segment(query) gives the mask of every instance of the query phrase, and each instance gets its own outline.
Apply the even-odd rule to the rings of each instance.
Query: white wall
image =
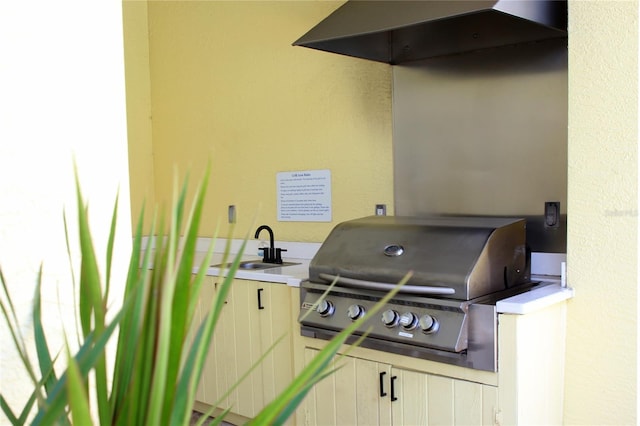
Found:
[[[30,307],[37,271],[41,262],[44,268],[43,289],[43,307],[46,325],[52,333],[60,332],[62,322],[73,324],[72,293],[69,262],[66,254],[62,212],[66,210],[70,228],[73,257],[77,260],[76,206],[73,172],[73,158],[77,163],[82,189],[89,202],[90,219],[98,257],[102,261],[116,192],[121,192],[114,264],[114,283],[123,282],[131,245],[131,234],[126,129],[122,25],[122,6],[120,1],[65,1],[0,1],[0,263],[23,323],[23,333],[30,333]],[[0,324],[0,391],[18,411],[26,399],[24,393],[32,390],[12,349],[3,319]],[[58,348],[62,342],[60,334],[49,343]]]
[[[576,0],[569,2],[568,235],[567,276],[569,285],[575,288],[575,297],[568,305],[565,401],[565,424],[620,425],[637,424],[637,305],[638,265],[638,1],[592,1]]]

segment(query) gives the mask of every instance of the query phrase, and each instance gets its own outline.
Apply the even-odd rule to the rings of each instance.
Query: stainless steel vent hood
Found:
[[[293,44],[320,50],[392,64],[396,64],[450,54],[546,39],[567,37],[567,2],[546,0],[500,0],[496,1],[474,0],[466,1],[460,0],[383,1],[349,0]]]

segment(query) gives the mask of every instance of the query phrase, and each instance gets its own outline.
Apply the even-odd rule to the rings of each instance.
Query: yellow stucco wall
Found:
[[[569,303],[565,405],[565,423],[570,424],[627,425],[636,423],[636,381],[638,213],[637,185],[638,181],[638,1],[569,1],[569,94],[568,207],[568,280],[576,290],[576,298]]]
[[[148,3],[149,48],[153,153],[145,147],[147,139],[132,139],[132,145],[142,144],[142,148],[131,147],[132,169],[138,167],[137,157],[142,159],[141,171],[149,169],[148,156],[153,158],[153,180],[132,174],[132,193],[144,195],[153,184],[155,199],[162,204],[170,200],[175,167],[181,176],[189,169],[195,181],[200,178],[209,158],[214,168],[205,210],[201,236],[212,235],[218,220],[222,221],[222,235],[226,235],[227,205],[235,205],[238,212],[237,237],[261,224],[270,224],[279,240],[322,241],[335,224],[345,220],[373,214],[376,203],[384,203],[393,211],[391,132],[391,66],[290,46],[294,41],[342,2],[166,2]],[[331,170],[333,222],[277,222],[276,173],[284,171]]]
[[[149,40],[139,37],[125,40],[125,50],[138,49],[138,66],[144,67],[145,48],[149,55],[150,102],[136,104],[138,117],[153,116],[151,125],[143,120],[128,123],[141,136],[130,139],[132,209],[135,218],[143,193],[164,201],[170,197],[174,164],[182,172],[190,168],[197,179],[210,156],[214,171],[202,236],[210,235],[217,220],[226,218],[226,205],[235,203],[239,210],[238,231],[246,232],[255,221],[273,225],[279,240],[321,241],[336,222],[373,213],[374,203],[387,203],[392,212],[391,103],[391,70],[386,65],[290,46],[292,42],[341,3],[339,2],[150,2],[147,10],[125,6],[125,30],[136,21],[126,15],[136,13],[141,25],[148,21]],[[568,280],[576,290],[576,298],[569,302],[565,402],[565,424],[636,424],[637,248],[638,201],[637,197],[638,1],[597,1],[569,0],[569,51]],[[333,223],[293,223],[276,221],[275,175],[280,170],[331,169],[333,182]],[[131,110],[131,96],[146,96],[144,71],[137,75],[140,80],[131,86],[129,60],[127,55],[128,106]]]
[[[123,34],[125,42],[125,70],[127,101],[127,129],[129,141],[128,147],[132,220],[135,229],[142,207],[146,204],[144,223],[150,225],[155,203],[155,193],[153,173],[153,161],[151,99],[149,56],[148,5],[146,1],[124,1],[122,5],[123,13]]]

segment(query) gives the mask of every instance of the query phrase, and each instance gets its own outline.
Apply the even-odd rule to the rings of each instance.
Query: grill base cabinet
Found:
[[[196,410],[205,412],[219,401],[217,408],[221,410],[231,407],[231,413],[226,420],[239,424],[254,416],[292,381],[293,375],[293,355],[291,341],[291,318],[289,312],[291,304],[291,291],[287,285],[245,280],[234,280],[224,305],[206,360],[196,396]],[[217,290],[217,277],[206,277],[198,310],[198,323],[203,319]],[[281,336],[285,336],[274,349],[252,373],[226,398],[219,400],[260,358]]]
[[[567,301],[562,301],[523,315],[500,314],[498,320],[498,372],[481,371],[359,347],[344,346],[341,350],[346,356],[336,361],[337,370],[313,388],[287,423],[299,425],[539,425],[562,425],[566,315]],[[259,367],[227,398],[218,404],[218,411],[231,406],[231,413],[226,420],[234,424],[243,424],[287,386],[293,378],[327,342],[323,340],[301,336],[297,319],[300,309],[299,289],[280,284],[237,280],[232,285],[209,351],[197,393],[195,409],[206,412],[259,358],[280,336],[287,335]],[[217,277],[207,277],[197,313],[199,323],[215,294]],[[261,310],[258,305],[258,289],[260,294]]]
[[[310,391],[296,414],[297,424],[312,425],[526,425],[561,425],[562,421],[566,302],[562,302],[525,315],[500,314],[498,330],[498,369],[496,373],[476,370],[362,348],[343,347],[342,352],[349,354],[336,360],[337,371]],[[296,371],[300,370],[327,342],[307,337],[297,336],[294,340]]]
[[[395,424],[400,425],[448,425],[453,424],[470,425],[493,424],[497,397],[497,387],[394,367],[388,364],[347,356],[336,361],[335,367],[339,369],[331,376],[316,386],[310,393],[303,405],[304,425],[357,425]],[[305,355],[307,362],[317,353],[317,349],[305,348]]]

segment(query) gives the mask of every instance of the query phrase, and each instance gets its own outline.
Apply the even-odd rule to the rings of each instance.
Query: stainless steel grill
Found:
[[[497,316],[494,305],[497,300],[530,288],[529,257],[526,247],[526,224],[524,219],[484,217],[396,217],[374,216],[342,223],[334,228],[309,265],[309,281],[302,283],[300,320],[302,334],[311,337],[329,339],[365,313],[411,270],[412,274],[408,282],[384,308],[381,315],[371,316],[357,333],[371,329],[362,346],[484,370],[496,371]],[[305,315],[334,280],[335,285],[327,297],[311,312]]]

